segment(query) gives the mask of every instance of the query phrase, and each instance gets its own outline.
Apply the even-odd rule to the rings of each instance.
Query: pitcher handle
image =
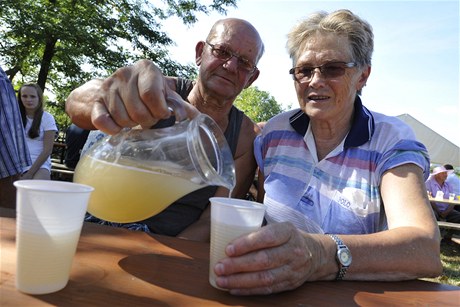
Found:
[[[168,96],[167,98],[167,102],[168,108],[171,112],[171,116],[167,119],[163,119],[158,121],[156,124],[151,127],[151,129],[156,129],[169,127],[173,125],[178,122],[181,122],[187,119],[187,115],[186,111],[183,106],[183,103],[188,103],[183,101],[182,101],[175,97]]]

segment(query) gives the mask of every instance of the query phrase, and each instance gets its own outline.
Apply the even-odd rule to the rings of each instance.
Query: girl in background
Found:
[[[43,93],[40,87],[36,84],[23,84],[19,90],[18,95],[18,102],[21,113],[23,123],[25,130],[26,138],[32,161],[32,164],[21,177],[21,179],[41,179],[50,180],[51,160],[51,155],[53,148],[57,128],[54,117],[43,109]]]

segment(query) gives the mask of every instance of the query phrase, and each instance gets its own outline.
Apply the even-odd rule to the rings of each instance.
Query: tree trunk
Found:
[[[56,38],[52,37],[48,37],[47,39],[45,48],[40,67],[40,71],[39,71],[37,83],[42,89],[44,92],[49,71],[51,66],[51,62],[55,52],[55,47],[57,40]]]
[[[19,71],[19,66],[16,66],[10,69],[5,71],[5,72],[8,76],[9,80],[11,80],[11,82]]]

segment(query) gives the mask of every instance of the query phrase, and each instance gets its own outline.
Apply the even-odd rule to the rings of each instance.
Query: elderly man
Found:
[[[446,198],[450,195],[448,194],[453,192],[452,188],[446,180],[448,176],[452,171],[447,169],[443,166],[439,166],[434,168],[430,178],[426,181],[426,185],[427,191],[431,193],[434,197],[438,191],[442,191],[444,194],[444,198]],[[460,212],[456,211],[454,205],[450,205],[445,203],[435,202],[431,202],[431,205],[436,216],[437,220],[444,220],[448,222],[456,223],[460,223]],[[452,235],[457,232],[449,229],[443,236],[443,242],[448,243],[452,242]]]
[[[257,125],[234,106],[233,102],[242,90],[250,86],[259,77],[259,71],[256,66],[264,51],[263,43],[256,29],[248,22],[240,19],[228,18],[216,22],[205,40],[197,43],[195,48],[196,56],[196,63],[199,67],[198,80],[192,81],[163,76],[157,66],[150,61],[143,60],[130,67],[121,68],[106,80],[93,80],[73,91],[66,101],[66,110],[75,124],[85,129],[97,129],[110,134],[115,134],[125,127],[141,126],[146,128],[171,115],[165,100],[169,97],[179,95],[191,104],[185,104],[188,114],[192,115],[197,110],[212,117],[224,132],[233,154],[236,170],[236,184],[231,197],[244,198],[248,192],[255,174],[256,164],[253,154],[253,140],[260,131]],[[228,190],[220,187],[209,187],[190,194],[175,203],[158,215],[140,222],[148,227],[148,231],[174,236],[179,235],[186,238],[200,240],[209,240],[209,196],[228,196]]]
[[[430,177],[426,182],[426,188],[434,197],[438,191],[442,191],[444,194],[444,198],[448,198],[449,194],[454,192],[453,189],[446,180],[448,176],[452,171],[448,170],[443,166],[439,166],[434,168],[432,173]],[[454,205],[450,205],[445,203],[435,202],[431,202],[433,209],[438,220],[445,220],[449,222],[460,223],[460,212],[454,211]]]

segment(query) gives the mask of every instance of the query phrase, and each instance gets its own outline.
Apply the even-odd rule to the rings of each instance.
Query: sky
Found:
[[[178,19],[169,19],[164,25],[164,29],[177,45],[169,49],[171,58],[183,64],[194,63],[194,49],[197,42],[205,39],[213,23],[221,18],[232,17],[245,19],[254,25],[259,32],[265,45],[265,53],[257,65],[260,70],[260,77],[252,84],[273,96],[285,109],[297,108],[298,104],[292,79],[288,72],[292,64],[285,47],[287,34],[298,21],[319,10],[332,11],[343,8],[351,10],[372,25],[374,33],[374,52],[372,60],[372,72],[361,97],[365,106],[371,110],[393,116],[407,113],[456,145],[460,146],[459,51],[459,0],[437,1],[323,1],[301,0],[294,1],[278,0],[238,0],[236,8],[229,8],[226,16],[215,13],[208,15],[198,13],[198,23],[186,28]],[[211,1],[200,1],[205,5]]]

